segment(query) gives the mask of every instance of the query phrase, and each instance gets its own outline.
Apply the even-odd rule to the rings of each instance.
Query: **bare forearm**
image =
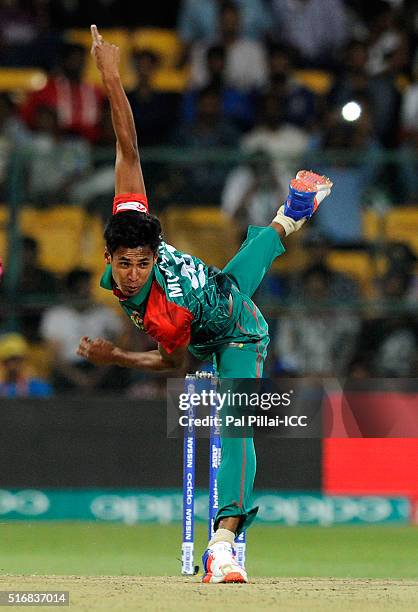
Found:
[[[154,372],[155,371],[159,372],[168,371],[176,369],[175,363],[164,359],[158,350],[155,350],[143,352],[132,352],[117,348],[114,353],[115,355],[115,364],[124,367],[137,369]]]
[[[110,102],[113,127],[116,135],[118,146],[124,156],[139,157],[138,152],[136,129],[130,105],[123,88],[119,74],[110,74],[102,73],[102,78],[106,93]]]

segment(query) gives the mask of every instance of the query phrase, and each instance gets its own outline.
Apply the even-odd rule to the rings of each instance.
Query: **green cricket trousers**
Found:
[[[261,378],[263,371],[263,366],[267,353],[267,346],[269,342],[268,325],[261,313],[251,298],[276,257],[283,254],[285,250],[276,231],[271,227],[261,227],[249,226],[247,238],[236,255],[223,269],[235,286],[233,294],[234,301],[239,300],[241,306],[239,319],[237,323],[237,333],[241,338],[240,342],[230,342],[215,353],[214,361],[222,390],[222,379]],[[218,473],[218,483],[219,509],[215,521],[215,530],[223,517],[240,517],[238,534],[249,526],[255,518],[258,508],[252,508],[252,496],[256,467],[256,455],[252,437],[233,437],[221,435],[222,450],[221,455],[221,463]],[[242,343],[242,336],[245,332],[251,335],[251,341]],[[254,342],[254,336],[258,336],[258,340]]]

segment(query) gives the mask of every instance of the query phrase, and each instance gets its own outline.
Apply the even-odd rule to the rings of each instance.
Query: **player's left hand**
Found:
[[[107,43],[99,32],[96,25],[92,25],[91,28],[92,42],[91,53],[95,60],[98,69],[99,69],[103,76],[119,75],[120,52],[118,47],[113,44]]]
[[[77,354],[83,357],[95,365],[111,365],[115,363],[115,345],[111,342],[102,338],[91,339],[87,337],[82,337],[77,352]]]

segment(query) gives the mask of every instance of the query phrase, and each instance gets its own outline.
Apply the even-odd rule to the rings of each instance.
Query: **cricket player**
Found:
[[[101,75],[105,91],[110,101],[113,125],[116,136],[115,195],[112,216],[104,229],[106,270],[101,281],[101,286],[113,292],[123,309],[135,325],[158,342],[158,349],[146,352],[124,351],[105,339],[82,337],[77,353],[97,365],[116,365],[150,371],[171,371],[181,366],[188,350],[202,360],[213,359],[220,378],[261,378],[269,339],[267,323],[251,298],[274,259],[285,251],[281,240],[301,227],[331,190],[331,180],[303,170],[291,181],[287,200],[268,227],[249,226],[247,238],[238,252],[222,271],[212,269],[196,257],[180,252],[162,240],[159,220],[148,213],[148,203],[141,168],[134,121],[119,75],[119,48],[104,41],[94,24],[91,28],[92,38],[92,52]],[[253,522],[258,509],[250,506],[256,467],[256,457],[252,438],[223,437],[222,442],[222,459],[218,477],[219,510],[215,520],[215,534],[203,556],[205,573],[203,581],[209,583],[248,582],[246,571],[235,561],[234,538]]]

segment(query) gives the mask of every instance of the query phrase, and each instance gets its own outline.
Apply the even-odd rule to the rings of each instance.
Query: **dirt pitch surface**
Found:
[[[202,610],[222,612],[228,610],[250,611],[271,609],[310,612],[346,612],[391,611],[414,612],[418,609],[418,581],[349,579],[303,578],[258,578],[248,585],[203,585],[198,578],[169,577],[105,576],[19,576],[5,575],[0,578],[0,590],[66,590],[70,592],[70,611],[133,611],[144,610],[148,612],[161,611],[189,610],[193,612]],[[37,606],[36,610],[51,610],[51,607]]]

